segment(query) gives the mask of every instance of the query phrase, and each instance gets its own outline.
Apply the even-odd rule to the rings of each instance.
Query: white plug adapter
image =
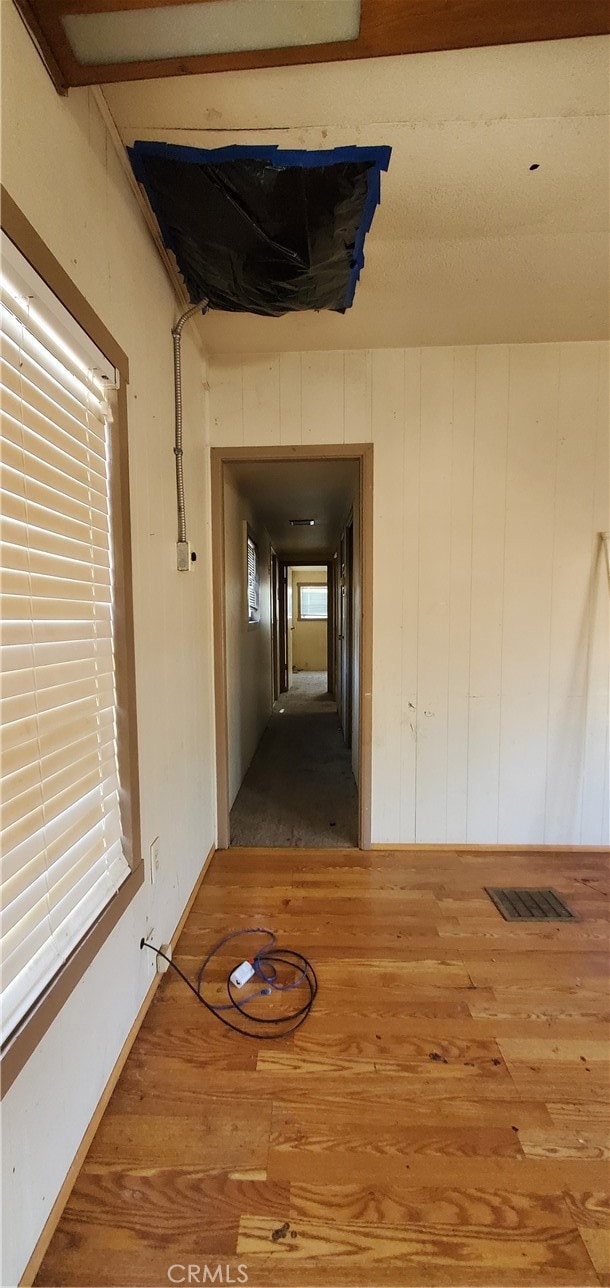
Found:
[[[169,965],[172,957],[172,947],[170,943],[164,943],[160,945],[160,951],[157,952],[156,961],[156,973],[164,973],[169,969]],[[163,956],[160,955],[162,952]]]
[[[253,967],[249,961],[246,960],[232,972],[230,976],[231,983],[240,988],[252,978],[255,972]]]

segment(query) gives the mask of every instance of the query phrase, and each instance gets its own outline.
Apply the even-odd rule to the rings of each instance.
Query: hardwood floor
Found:
[[[608,880],[606,856],[600,855],[289,850],[218,852],[211,864],[178,945],[175,960],[193,979],[207,949],[228,930],[261,923],[277,931],[281,943],[307,953],[319,974],[319,992],[312,1014],[295,1036],[278,1042],[250,1041],[226,1030],[205,1011],[173,972],[163,977],[35,1282],[40,1285],[163,1285],[189,1282],[303,1287],[429,1285],[572,1285],[608,1284]],[[551,885],[566,897],[580,918],[576,923],[507,924],[483,892],[483,885]],[[220,962],[210,988],[220,987]],[[234,947],[222,969],[238,960]]]

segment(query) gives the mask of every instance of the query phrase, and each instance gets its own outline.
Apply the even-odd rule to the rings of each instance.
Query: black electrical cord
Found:
[[[217,943],[204,960],[198,973],[196,985],[188,978],[169,956],[143,938],[140,942],[140,948],[148,948],[166,961],[180,977],[204,1007],[228,1028],[244,1036],[261,1040],[279,1039],[291,1035],[305,1022],[312,1008],[318,989],[318,981],[313,967],[306,957],[292,949],[275,949],[276,936],[265,928],[250,928],[230,933]],[[264,986],[241,1002],[236,997],[237,990],[230,977],[240,963],[236,963],[228,973],[226,982],[228,1003],[216,1005],[207,1001],[202,994],[205,972],[210,962],[222,946],[230,939],[250,934],[264,934],[268,936],[268,946],[260,949],[250,961],[253,969],[252,982],[261,981]],[[305,1003],[290,1013],[267,1017],[250,1014],[245,1007],[257,997],[295,990],[305,986],[307,993]],[[221,1014],[223,1010],[238,1011],[255,1029],[247,1030]],[[296,972],[295,979],[285,984],[279,982],[276,965],[291,966]],[[280,1031],[270,1032],[258,1026],[282,1026]]]

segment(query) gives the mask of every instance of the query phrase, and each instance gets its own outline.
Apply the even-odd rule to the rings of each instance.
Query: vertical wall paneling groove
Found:
[[[280,388],[279,357],[253,354],[244,361],[242,378],[243,382],[243,437],[244,445],[272,445],[280,442]]]
[[[608,347],[597,342],[449,348],[221,356],[210,362],[212,443],[219,446],[278,442],[297,443],[372,441],[375,450],[373,632],[373,842],[411,843],[597,845],[608,841],[608,586],[598,532],[608,529]]]
[[[502,645],[502,684],[500,714],[500,775],[498,809],[498,836],[506,835],[509,827],[513,841],[528,844],[544,834],[544,811],[549,678],[548,671],[551,595],[552,544],[559,365],[558,345],[511,346],[511,373],[507,464],[505,564]]]
[[[468,773],[467,842],[498,843],[499,723],[500,708],[505,528],[506,461],[509,393],[509,350],[505,345],[477,350],[477,401],[475,411],[474,461],[472,517],[471,645],[470,654],[468,737],[467,741]]]
[[[453,351],[449,348],[422,349],[421,360],[421,409],[422,427],[420,469],[418,659],[417,746],[417,838],[423,842],[446,841],[447,737],[451,536],[451,454],[453,399]]]
[[[279,360],[279,400],[280,422],[280,443],[301,445],[302,439],[302,400],[301,377],[301,353],[281,353]]]
[[[374,441],[383,435],[388,450],[377,453],[375,459],[374,501],[375,506],[373,574],[374,598],[373,669],[373,751],[372,790],[373,838],[384,842],[397,834],[400,828],[400,807],[402,787],[400,772],[400,759],[394,731],[402,687],[400,642],[404,626],[402,619],[403,547],[402,538],[404,435],[404,353],[400,350],[378,350],[373,353],[372,370],[372,428]],[[375,622],[380,618],[387,622],[390,628],[384,632],[375,629]]]
[[[610,531],[608,448],[609,410],[610,404],[609,371],[605,347],[599,343],[599,387],[597,433],[598,456],[596,474],[596,506],[594,516],[594,530],[600,533]],[[601,612],[601,700],[600,705],[602,712],[608,713],[610,705],[610,682],[606,644],[610,635],[610,603],[607,567],[603,549],[599,549]],[[600,766],[601,827],[598,834],[602,844],[606,843],[610,832],[610,793],[607,786],[610,781],[610,730],[606,719],[605,728],[603,765]],[[596,816],[595,803],[593,803],[593,818]]]
[[[581,828],[588,687],[588,664],[594,547],[592,539],[599,354],[593,344],[584,352],[576,352],[572,346],[561,346],[558,396],[557,466],[554,511],[554,536],[549,663],[549,702],[547,740],[547,788],[545,804],[545,840],[551,844],[558,836],[577,844]]]
[[[416,811],[418,655],[419,548],[420,466],[421,436],[421,349],[405,351],[404,378],[405,432],[404,436],[402,540],[402,584],[400,589],[402,632],[401,642],[400,781],[401,786],[399,826],[400,835],[412,843],[416,835]]]
[[[243,368],[241,362],[237,369],[231,360],[214,359],[213,387],[211,379],[210,416],[210,425],[211,443],[216,446],[244,445],[243,408]]]
[[[344,381],[345,399],[344,408],[345,442],[371,442],[371,350],[355,350],[344,354]]]
[[[343,355],[341,351],[303,353],[302,360],[302,403],[303,407],[302,442],[311,444],[345,442],[344,410]]]
[[[449,583],[449,644],[448,648],[447,761],[446,832],[448,840],[458,835],[466,837],[468,792],[468,762],[463,750],[467,744],[469,675],[471,636],[470,602],[472,569],[472,517],[476,383],[476,353],[473,347],[454,349],[451,462],[451,541]]]
[[[608,433],[608,367],[605,361],[599,368],[592,526],[594,535],[591,541],[589,555],[591,572],[590,599],[588,618],[588,658],[585,757],[583,801],[583,829],[594,825],[598,836],[600,829],[600,813],[607,818],[608,770],[608,741],[607,722],[604,717],[608,710],[608,582],[604,554],[598,534],[609,529],[608,510],[608,472],[607,455]],[[607,839],[603,833],[602,844]]]

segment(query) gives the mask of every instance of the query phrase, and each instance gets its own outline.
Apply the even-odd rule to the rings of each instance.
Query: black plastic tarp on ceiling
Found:
[[[380,172],[388,168],[391,149],[350,147],[318,152],[284,151],[274,147],[232,147],[210,150],[138,141],[128,150],[136,177],[143,186],[156,217],[167,249],[173,252],[193,304],[207,298],[210,308],[275,316],[294,311],[327,309],[343,311],[351,306],[364,259],[364,241],[380,198]]]

